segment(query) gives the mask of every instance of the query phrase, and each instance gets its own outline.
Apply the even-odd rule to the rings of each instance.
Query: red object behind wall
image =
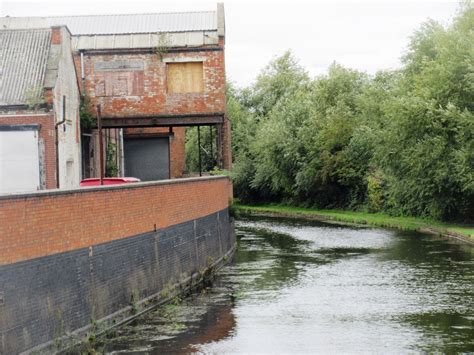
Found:
[[[131,177],[122,177],[118,178],[104,178],[103,181],[103,185],[111,185],[126,184],[131,183],[140,182],[140,179]],[[89,178],[81,181],[80,184],[81,187],[90,186],[100,186],[100,178]]]

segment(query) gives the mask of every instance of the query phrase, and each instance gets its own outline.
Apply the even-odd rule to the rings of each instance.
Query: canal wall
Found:
[[[0,201],[0,353],[11,354],[26,351],[60,348],[89,332],[97,332],[129,318],[178,292],[181,287],[189,287],[200,280],[206,271],[225,261],[235,246],[235,237],[228,211],[231,183],[227,177],[207,177],[88,188],[71,190],[51,190],[19,195],[1,195]]]

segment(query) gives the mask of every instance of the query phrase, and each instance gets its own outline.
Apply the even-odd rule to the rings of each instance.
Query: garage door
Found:
[[[0,126],[0,193],[19,192],[33,191],[40,189],[39,159],[38,148],[38,135],[37,126]]]
[[[167,136],[166,138],[156,138],[124,139],[124,146],[125,175],[129,177],[136,177],[144,181],[160,180],[169,178],[169,140]]]

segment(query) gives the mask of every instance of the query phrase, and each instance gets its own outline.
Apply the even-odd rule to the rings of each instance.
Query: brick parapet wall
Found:
[[[39,131],[39,137],[40,145],[39,149],[41,174],[43,177],[44,184],[43,188],[52,189],[56,187],[56,152],[55,139],[54,116],[54,112],[49,113],[33,114],[23,114],[19,113],[15,115],[0,115],[0,125],[28,125],[37,124],[40,126]],[[3,224],[3,219],[0,218],[0,231]]]
[[[231,190],[230,180],[226,177],[206,177],[130,184],[126,185],[105,186],[68,190],[53,190],[17,195],[0,195],[0,266],[20,261],[91,246],[166,227],[205,216],[227,208]]]
[[[98,219],[70,230],[61,228],[76,221],[75,211],[64,201],[70,197],[72,191],[52,190],[45,194],[30,194],[1,197],[0,206],[16,201],[41,197],[35,203],[37,208],[29,207],[22,211],[30,218],[45,219],[44,223],[55,223],[62,227],[54,231],[47,240],[26,239],[24,230],[20,231],[12,250],[21,243],[34,250],[44,250],[43,245],[49,241],[62,239],[66,248],[84,245],[70,250],[0,265],[0,354],[35,353],[54,353],[70,344],[101,330],[105,331],[121,322],[127,322],[144,311],[169,300],[193,287],[202,280],[202,275],[209,270],[215,270],[231,256],[236,244],[232,221],[227,208],[201,217],[205,212],[193,198],[186,198],[191,203],[178,209],[173,204],[163,205],[157,213],[164,213],[168,220],[165,224],[187,219],[181,222],[161,229],[155,222],[152,229],[144,233],[115,238],[93,238],[92,245],[77,233],[77,229],[87,230],[103,224],[105,228],[111,229],[106,217],[114,212],[103,206],[109,195],[104,192],[123,193],[121,204],[128,205],[127,213],[117,216],[134,226],[134,221],[140,218],[151,205],[135,198],[135,192],[140,191],[143,198],[164,197],[166,191],[178,195],[177,200],[182,204],[181,195],[185,194],[184,184],[206,192],[198,196],[213,206],[208,211],[217,208],[226,193],[226,178],[211,179],[189,179],[185,182],[145,183],[133,190],[128,187],[96,187],[88,189],[84,195],[97,195],[97,207],[89,206]],[[61,201],[56,208],[64,208],[64,215],[52,214],[50,218],[40,206],[42,202],[51,205],[45,198]],[[145,220],[143,229],[147,229],[154,218]],[[52,238],[59,233],[63,233],[62,237]],[[171,210],[168,215],[163,209]],[[10,238],[17,234],[12,232]]]

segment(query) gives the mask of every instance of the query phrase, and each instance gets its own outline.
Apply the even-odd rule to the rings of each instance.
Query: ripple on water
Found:
[[[356,228],[313,222],[263,218],[237,221],[238,245],[234,263],[222,269],[213,286],[184,300],[178,305],[162,307],[141,317],[131,324],[119,329],[116,336],[106,340],[105,349],[110,353],[126,352],[151,353],[292,353],[296,352],[395,353],[415,351],[462,352],[474,351],[474,313],[473,256],[472,249],[445,239],[421,234],[369,228]]]

